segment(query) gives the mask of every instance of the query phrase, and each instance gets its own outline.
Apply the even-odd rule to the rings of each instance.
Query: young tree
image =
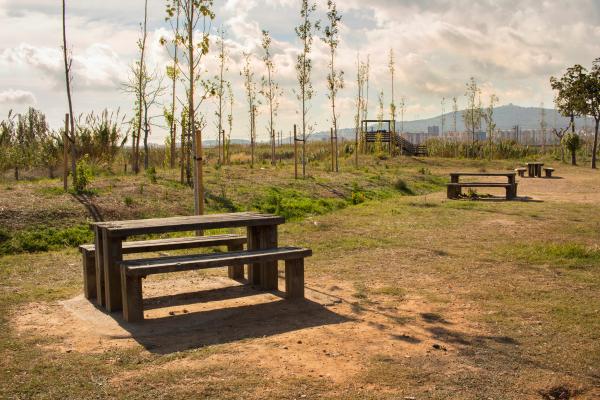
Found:
[[[336,112],[336,97],[339,90],[343,89],[344,85],[343,74],[345,72],[336,70],[335,65],[335,59],[337,48],[339,44],[339,25],[342,18],[338,13],[336,4],[333,0],[328,0],[327,4],[328,8],[327,16],[328,22],[324,29],[324,36],[322,40],[329,48],[330,55],[329,66],[329,72],[327,77],[328,91],[328,97],[331,102],[334,137],[338,138],[338,115]],[[336,161],[335,167],[336,173],[338,170],[338,165]],[[337,147],[335,150],[337,154]]]
[[[138,40],[138,47],[140,54],[139,60],[131,67],[131,81],[129,85],[129,90],[134,92],[136,96],[136,119],[134,125],[134,132],[132,136],[132,140],[133,164],[132,168],[134,173],[139,173],[139,147],[143,122],[145,89],[148,83],[149,75],[146,68],[145,61],[145,53],[147,37],[148,0],[144,1],[144,19],[141,25],[141,36]]]
[[[456,135],[457,129],[457,124],[458,106],[458,102],[457,97],[454,97],[452,98],[453,102],[453,131]]]
[[[179,54],[178,37],[180,33],[181,5],[179,0],[173,0],[173,5],[175,10],[172,18],[168,19],[174,35],[170,43],[173,47],[173,52],[172,56],[173,64],[167,67],[167,75],[171,80],[171,107],[169,115],[165,112],[166,118],[170,128],[170,159],[169,166],[171,169],[175,168],[177,136],[176,106],[177,96],[176,92],[177,86],[177,82],[180,76],[179,71]],[[164,46],[167,42],[163,39],[161,41]]]
[[[295,32],[302,44],[302,50],[297,57],[296,68],[299,90],[297,93],[297,99],[301,102],[302,124],[302,176],[306,177],[306,146],[307,132],[311,129],[308,125],[308,117],[309,103],[315,93],[311,82],[312,62],[310,55],[313,43],[313,36],[320,28],[320,23],[318,20],[313,22],[312,17],[316,10],[316,3],[309,4],[309,0],[302,0],[300,13],[301,21],[300,25],[295,28]]]
[[[359,145],[361,127],[361,117],[363,112],[364,106],[364,100],[363,93],[365,77],[365,64],[360,61],[360,57],[361,56],[357,55],[357,74],[356,78],[357,90],[357,95],[355,103],[356,104],[355,125],[355,147],[354,151],[355,159],[355,167],[358,168],[358,161]]]
[[[62,47],[65,73],[66,89],[68,102],[70,129],[70,135],[67,137],[70,143],[71,153],[71,170],[73,185],[75,185],[77,178],[77,174],[76,165],[77,161],[76,138],[71,89],[72,76],[71,72],[72,64],[72,58],[67,46],[66,27],[66,7],[65,0],[62,0],[62,23],[63,45]]]
[[[251,168],[254,167],[255,143],[256,136],[255,125],[257,109],[256,84],[254,81],[254,74],[251,63],[251,53],[243,53],[245,61],[241,74],[243,76],[249,110],[250,126],[251,157]]]
[[[567,133],[562,139],[562,144],[570,151],[571,155],[572,164],[573,166],[577,165],[576,160],[576,152],[580,149],[581,145],[581,141],[579,135],[575,133]]]
[[[224,159],[227,164],[231,163],[230,162],[230,153],[231,137],[233,125],[233,110],[235,101],[233,92],[231,82],[227,82],[227,89],[229,105],[229,112],[227,116],[228,126],[228,132],[226,137],[224,140]]]
[[[187,50],[182,55],[183,65],[179,64],[179,70],[186,85],[186,99],[188,113],[187,134],[191,140],[195,168],[193,172],[194,190],[195,194],[194,199],[195,213],[199,215],[204,213],[204,196],[203,181],[201,135],[199,119],[197,113],[204,100],[215,94],[216,90],[213,83],[201,79],[202,73],[201,63],[203,58],[209,51],[209,37],[212,21],[216,16],[212,10],[213,0],[169,0],[167,4],[167,20],[175,18],[178,3],[181,5],[181,16],[183,24],[181,33],[177,37],[177,45]],[[196,88],[200,84],[204,92],[198,100]]]
[[[540,132],[542,139],[542,152],[545,153],[546,147],[547,126],[546,119],[546,112],[544,107],[544,103],[542,102],[540,106]]]
[[[275,68],[271,51],[271,46],[272,40],[268,31],[264,30],[262,32],[262,47],[264,51],[263,60],[267,70],[267,77],[262,76],[261,85],[261,93],[265,99],[269,107],[269,124],[268,129],[271,142],[271,164],[275,166],[275,147],[276,143],[275,134],[275,125],[274,118],[277,114],[279,105],[279,97],[281,93],[278,85],[274,80],[274,76]]]
[[[223,155],[222,146],[224,142],[223,113],[225,97],[225,89],[226,83],[224,79],[224,73],[228,71],[227,63],[229,58],[228,52],[225,46],[225,30],[221,27],[218,32],[217,47],[219,52],[218,56],[219,60],[219,75],[215,78],[218,82],[217,89],[218,107],[216,114],[218,121],[217,125],[218,133],[217,145],[218,153],[218,162],[221,163],[224,157]]]
[[[444,134],[445,116],[445,97],[442,97],[441,104],[441,130],[440,134],[443,138]]]
[[[467,108],[463,113],[463,118],[467,131],[471,131],[472,140],[472,144],[474,144],[476,140],[476,130],[480,128],[481,119],[483,115],[483,112],[478,99],[480,95],[480,90],[474,78],[472,76],[466,86],[465,96],[467,99]]]
[[[489,101],[489,106],[487,107],[483,116],[487,126],[487,132],[489,148],[489,159],[492,160],[493,156],[493,136],[496,129],[496,124],[494,120],[494,109],[495,105],[499,102],[499,98],[495,94],[491,94]]]
[[[592,161],[591,165],[593,169],[597,169],[598,140],[600,124],[600,58],[597,58],[593,63],[592,68],[585,81],[585,95],[586,103],[583,115],[590,115],[595,119],[594,138],[592,156]]]
[[[365,65],[364,77],[365,81],[366,88],[366,92],[364,96],[364,100],[363,107],[364,105],[363,114],[364,114],[363,119],[366,120],[368,119],[369,99],[369,92],[370,70],[370,55],[367,55],[367,61]]]
[[[390,140],[390,148],[394,145],[395,141],[396,123],[396,115],[395,92],[395,70],[396,72],[395,63],[395,59],[393,49],[390,49],[389,56],[389,60],[388,67],[391,77],[391,93],[390,114],[390,118],[392,121],[392,130]]]

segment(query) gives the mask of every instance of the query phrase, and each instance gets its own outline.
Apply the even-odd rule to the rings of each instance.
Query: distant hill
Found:
[[[494,119],[499,130],[507,130],[511,129],[518,124],[521,130],[540,129],[541,107],[522,107],[511,104],[495,108],[494,113]],[[441,115],[431,118],[404,122],[404,131],[410,133],[427,132],[428,126],[439,126],[441,129]],[[563,117],[554,109],[545,109],[545,120],[549,130],[553,127],[563,127],[567,126],[569,122],[568,118]],[[338,131],[339,138],[353,139],[355,135],[355,128],[345,128]],[[453,112],[444,114],[444,131],[448,131],[453,129]],[[311,135],[311,140],[328,140],[330,132],[319,132]],[[462,110],[457,113],[457,131],[464,131],[465,127],[462,118]],[[578,118],[576,121],[576,126],[581,127],[584,123],[583,119]],[[400,129],[401,121],[396,121],[396,125],[398,132]],[[592,122],[588,120],[588,125],[591,126]]]

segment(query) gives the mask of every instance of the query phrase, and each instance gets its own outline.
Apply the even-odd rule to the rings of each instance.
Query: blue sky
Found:
[[[512,103],[525,106],[551,105],[553,97],[547,80],[574,63],[590,65],[593,59],[600,56],[600,2],[596,0],[494,1],[438,0],[346,0],[337,4],[343,18],[338,64],[346,73],[346,86],[339,96],[341,127],[350,127],[353,122],[357,52],[364,58],[369,54],[372,63],[370,113],[376,115],[377,92],[383,90],[386,105],[390,102],[390,81],[387,65],[388,51],[393,48],[397,59],[396,94],[407,99],[406,120],[435,116],[441,112],[441,99],[445,96],[448,110],[452,96],[459,97],[459,105],[464,104],[464,86],[470,76],[474,76],[482,87],[484,104],[491,93],[497,94],[501,104]],[[60,2],[45,0],[0,0],[0,113],[5,116],[10,108],[20,112],[31,105],[46,112],[53,127],[58,128],[67,109],[60,50],[61,38]],[[120,89],[136,56],[136,45],[143,8],[143,0],[68,1],[68,30],[74,57],[74,96],[76,113],[120,108],[122,112],[132,116],[133,99]],[[273,34],[277,79],[285,91],[276,125],[286,133],[298,119],[299,104],[292,91],[297,85],[293,66],[299,46],[293,30],[298,23],[300,2],[295,0],[229,0],[215,2],[216,19],[213,27],[224,26],[228,33],[227,43],[232,59],[227,77],[233,84],[236,100],[233,138],[247,138],[248,121],[240,72],[243,51],[255,54],[254,68],[258,79],[265,71],[261,62],[260,31],[265,28]],[[326,95],[327,49],[316,40],[313,55],[315,66],[313,81],[316,92],[309,115],[316,131],[329,129],[331,118]],[[162,72],[169,59],[157,40],[167,33],[163,0],[150,0],[150,31],[149,62]],[[214,102],[209,101],[201,109],[208,122],[206,137],[214,137]],[[204,60],[208,78],[216,73],[216,56],[213,52]],[[260,138],[266,138],[266,111],[263,107],[258,124]],[[161,127],[155,127],[150,140],[162,144],[165,132]],[[318,16],[324,18],[325,0],[320,0]]]

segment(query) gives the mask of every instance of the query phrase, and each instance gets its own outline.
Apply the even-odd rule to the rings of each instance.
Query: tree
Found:
[[[360,61],[360,57],[361,56],[357,55],[357,74],[356,78],[357,90],[357,95],[355,103],[356,104],[355,125],[355,147],[354,151],[355,159],[355,167],[358,168],[358,161],[359,145],[361,126],[361,118],[364,106],[363,104],[364,102],[363,92],[365,80],[365,71],[366,67],[365,64]]]
[[[499,98],[494,94],[490,94],[489,105],[486,109],[485,113],[483,116],[487,126],[487,132],[489,147],[489,159],[492,160],[493,156],[493,136],[496,129],[496,124],[494,120],[494,110],[495,104],[499,103]]]
[[[597,58],[593,63],[592,68],[585,81],[585,102],[586,104],[583,115],[590,115],[595,119],[594,138],[592,154],[592,160],[591,165],[593,169],[597,168],[598,141],[600,122],[600,58]]]
[[[67,136],[70,142],[71,154],[71,172],[74,186],[77,179],[76,161],[77,162],[75,127],[73,109],[71,89],[72,76],[71,72],[72,64],[72,58],[67,46],[66,27],[66,7],[65,0],[62,0],[62,13],[63,53],[66,88],[69,112],[70,132],[70,136]]]
[[[445,116],[445,104],[446,98],[444,97],[442,97],[441,102],[441,130],[440,134],[443,138],[444,134]]]
[[[226,138],[224,138],[224,160],[228,165],[230,161],[230,151],[231,137],[233,125],[233,110],[235,102],[234,95],[232,88],[231,82],[227,82],[227,89],[229,105],[229,112],[227,116],[228,126],[228,132]]]
[[[167,66],[167,75],[171,80],[171,106],[170,113],[164,112],[170,129],[170,145],[169,143],[170,155],[169,166],[171,169],[175,168],[177,135],[176,106],[177,97],[176,93],[177,85],[177,81],[179,78],[179,53],[178,38],[180,29],[181,5],[179,0],[174,0],[173,5],[175,9],[173,16],[169,21],[171,28],[174,33],[174,36],[170,43],[173,47],[173,54],[172,58],[173,62],[172,66]],[[163,44],[166,44],[166,40]]]
[[[297,99],[301,102],[302,124],[302,171],[303,179],[306,175],[306,146],[307,132],[311,129],[308,125],[308,120],[309,103],[315,93],[311,82],[312,62],[310,55],[313,43],[313,37],[316,31],[320,30],[320,23],[318,20],[313,22],[312,17],[316,10],[316,3],[309,4],[309,0],[302,0],[300,13],[301,21],[300,25],[295,28],[295,31],[302,44],[302,50],[297,57],[296,68],[299,90],[297,93]]]
[[[577,165],[576,160],[576,152],[580,149],[581,145],[581,140],[579,135],[575,133],[567,133],[562,139],[562,144],[570,151],[571,155],[572,164],[573,166]]]
[[[480,103],[477,102],[480,95],[480,90],[476,83],[475,78],[471,77],[469,82],[466,85],[465,97],[467,98],[467,108],[463,112],[463,120],[465,124],[466,130],[471,132],[472,140],[472,144],[474,144],[476,140],[476,130],[480,129],[483,112]]]
[[[138,48],[140,53],[139,60],[135,62],[131,69],[131,81],[128,89],[132,91],[136,94],[136,113],[134,125],[134,132],[132,136],[132,141],[133,163],[132,168],[134,173],[139,173],[139,148],[143,121],[145,89],[147,85],[148,75],[145,63],[145,53],[147,37],[147,26],[148,0],[144,1],[144,19],[141,25],[141,36],[138,40]]]
[[[171,20],[176,17],[177,5],[181,4],[181,15],[183,23],[183,30],[176,38],[178,46],[186,49],[182,56],[183,65],[179,64],[179,70],[186,85],[187,108],[188,112],[187,135],[192,145],[193,157],[195,167],[193,172],[194,190],[194,203],[195,213],[199,215],[204,214],[204,196],[202,170],[202,155],[200,125],[197,116],[198,110],[204,100],[216,93],[213,83],[201,79],[202,72],[201,67],[202,58],[209,52],[209,34],[215,14],[212,10],[213,0],[169,0],[167,4],[167,19]],[[199,83],[204,91],[198,102],[196,99],[196,88]],[[196,138],[196,131],[200,137]]]
[[[250,126],[251,158],[251,168],[255,167],[254,166],[255,145],[256,135],[255,124],[257,111],[256,84],[254,81],[254,74],[251,63],[251,53],[243,53],[245,61],[241,74],[244,78],[244,86],[246,90],[246,93],[249,110]]]
[[[457,122],[458,106],[457,97],[453,97],[452,99],[453,103],[453,131],[456,135],[457,129]]]
[[[268,129],[271,142],[271,164],[275,166],[275,147],[276,143],[275,136],[275,127],[274,118],[277,114],[279,105],[278,99],[281,93],[278,85],[274,80],[274,76],[275,68],[271,51],[271,46],[272,40],[268,31],[264,30],[262,32],[262,47],[264,51],[263,60],[267,69],[267,77],[262,77],[261,93],[265,99],[269,107],[269,124]]]
[[[219,74],[216,78],[218,81],[216,94],[218,99],[218,108],[216,112],[218,119],[217,127],[218,131],[217,147],[218,153],[218,162],[221,163],[224,159],[222,148],[222,143],[224,145],[223,112],[225,96],[225,86],[224,73],[228,71],[227,64],[229,57],[228,51],[225,46],[225,32],[222,26],[219,30],[219,35],[217,41],[217,48],[219,52],[218,56],[219,60]]]
[[[335,59],[337,48],[339,44],[339,24],[342,18],[338,13],[336,4],[333,0],[328,0],[327,4],[328,8],[327,16],[328,22],[324,29],[324,36],[322,40],[329,48],[330,57],[329,62],[329,72],[327,77],[328,91],[328,97],[331,102],[334,137],[338,138],[338,115],[336,112],[336,97],[339,90],[343,89],[344,85],[343,75],[343,71],[337,71],[335,67]],[[335,167],[336,173],[338,170],[337,161]]]
[[[542,138],[542,152],[545,153],[546,147],[547,124],[546,119],[546,112],[544,107],[544,103],[542,102],[540,106],[540,131]]]

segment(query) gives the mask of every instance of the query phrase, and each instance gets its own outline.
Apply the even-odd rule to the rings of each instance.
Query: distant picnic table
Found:
[[[517,191],[516,172],[495,172],[491,173],[483,172],[454,172],[449,174],[451,182],[447,185],[447,197],[450,199],[455,199],[460,198],[462,188],[486,187],[497,188],[502,188],[506,189],[506,199],[514,199],[517,195]],[[461,182],[460,177],[507,177],[507,183],[495,182],[482,182],[478,181],[466,182]]]
[[[529,162],[527,163],[528,175],[530,177],[542,177],[542,168],[545,164],[541,162]]]
[[[283,217],[252,212],[235,213],[106,222],[91,223],[95,236],[95,244],[81,247],[84,258],[84,291],[87,297],[96,296],[97,303],[110,312],[123,310],[126,321],[138,321],[143,319],[141,291],[141,278],[156,273],[165,273],[228,266],[230,279],[243,279],[243,265],[248,264],[248,281],[264,290],[278,290],[277,260],[286,260],[286,290],[288,297],[304,297],[304,257],[312,255],[311,250],[291,247],[278,248],[278,226],[286,222]],[[175,256],[123,261],[123,254],[183,248],[203,247],[227,244],[229,252],[213,254],[201,254],[190,256]],[[125,241],[129,237],[142,235],[246,227],[247,237],[236,235],[223,235],[165,239],[135,242]],[[247,241],[247,252],[242,249]]]

